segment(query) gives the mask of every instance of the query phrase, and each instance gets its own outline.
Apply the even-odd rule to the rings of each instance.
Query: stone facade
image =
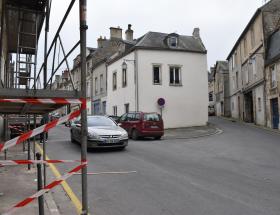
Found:
[[[265,60],[266,46],[268,36],[278,27],[277,24],[280,17],[280,2],[277,0],[272,0],[262,7],[258,9],[246,27],[233,48],[228,57],[229,65],[230,96],[231,110],[231,116],[245,121],[246,122],[254,123],[258,125],[266,125],[266,107],[265,74],[264,64]]]
[[[228,62],[226,61],[217,61],[215,66],[214,69],[214,84],[215,104],[215,111],[217,116],[224,116],[229,117],[230,115],[230,107],[229,88],[229,73]]]

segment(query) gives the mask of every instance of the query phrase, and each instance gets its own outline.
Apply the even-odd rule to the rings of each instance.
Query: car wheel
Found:
[[[138,140],[139,136],[138,131],[135,129],[133,129],[132,134],[132,139],[134,140]]]
[[[162,136],[158,136],[153,138],[156,140],[160,140]]]

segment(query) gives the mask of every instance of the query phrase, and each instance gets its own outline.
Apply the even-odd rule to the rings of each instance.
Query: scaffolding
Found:
[[[87,24],[86,20],[87,0],[81,0],[77,1],[79,5],[79,24],[80,40],[75,43],[68,53],[65,52],[65,48],[61,39],[60,34],[66,20],[76,1],[76,0],[71,0],[53,39],[48,48],[50,17],[50,11],[52,7],[52,0],[2,0],[1,30],[0,53],[1,57],[0,76],[1,80],[0,93],[0,99],[4,100],[7,99],[86,99],[86,36]],[[68,60],[71,53],[80,46],[81,64],[81,86],[80,91],[74,89],[74,85],[72,79],[71,74],[69,73],[72,86],[72,90],[56,90],[52,89],[53,78],[63,64],[67,65],[68,71],[70,71]],[[31,116],[44,115],[65,106],[63,103],[52,104],[48,103],[20,103],[0,102],[0,114],[5,115],[5,136],[7,141],[8,119],[10,115],[25,115],[27,119]],[[85,162],[87,158],[87,117],[86,108],[81,108],[81,161]],[[82,169],[82,214],[88,214],[87,185],[87,168],[85,165]],[[44,37],[43,63],[38,67],[38,62],[37,57],[38,51],[38,43],[40,35]],[[55,69],[54,63],[57,52],[57,47],[61,48],[63,54],[63,58]],[[48,62],[52,62],[50,76],[48,79]],[[44,152],[43,157],[46,161],[46,145],[44,140],[43,146]],[[11,55],[15,56],[15,65],[12,64]],[[7,40],[3,40],[5,31]],[[44,169],[44,175],[46,180],[46,169]],[[42,29],[45,24],[45,30]],[[1,61],[5,58],[5,62]]]

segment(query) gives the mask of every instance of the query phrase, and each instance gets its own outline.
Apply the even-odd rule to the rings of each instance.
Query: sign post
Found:
[[[159,98],[157,101],[158,104],[160,109],[161,115],[162,117],[162,110],[164,107],[165,103],[166,103],[164,98]]]

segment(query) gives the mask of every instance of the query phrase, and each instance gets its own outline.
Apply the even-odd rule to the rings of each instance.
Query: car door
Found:
[[[81,136],[81,124],[80,120],[76,120],[78,121],[75,121],[73,125],[72,132],[73,136],[76,141],[79,141]]]

